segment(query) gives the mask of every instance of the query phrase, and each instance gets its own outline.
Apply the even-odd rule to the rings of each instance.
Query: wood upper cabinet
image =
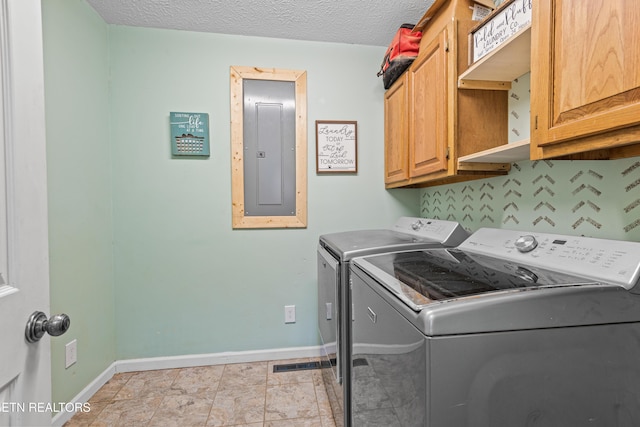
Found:
[[[506,144],[508,136],[507,92],[502,90],[459,90],[457,84],[458,74],[468,68],[468,31],[478,22],[471,19],[472,0],[439,0],[433,4],[441,6],[437,11],[429,10],[425,16],[432,12],[423,31],[419,55],[407,71],[385,94],[385,183],[387,188],[404,187],[421,187],[488,177],[507,173],[511,164],[502,163],[459,163],[457,158]]]
[[[404,73],[385,93],[384,102],[385,126],[385,184],[390,184],[403,181],[409,178],[408,165],[408,117],[407,113],[408,107],[408,98],[407,94],[408,88],[408,74]]]
[[[636,0],[536,0],[533,7],[531,85],[531,159],[560,157],[589,158],[585,153],[591,153],[591,158],[614,158],[640,154],[639,144],[640,138],[640,9]]]
[[[449,89],[447,79],[447,30],[445,29],[431,42],[421,47],[421,53],[408,72],[410,92],[409,105],[409,176],[413,178],[447,170],[447,134],[448,116],[447,105]]]

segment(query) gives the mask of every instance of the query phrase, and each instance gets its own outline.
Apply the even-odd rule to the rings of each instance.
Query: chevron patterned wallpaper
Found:
[[[472,232],[481,227],[505,228],[625,240],[640,241],[640,157],[611,161],[526,161],[513,164],[509,175],[487,179],[424,189],[421,195],[421,216],[457,221]]]

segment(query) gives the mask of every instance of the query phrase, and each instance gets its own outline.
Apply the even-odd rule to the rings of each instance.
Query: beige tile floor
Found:
[[[297,427],[335,427],[320,370],[304,370],[273,373],[273,365],[305,362],[311,359],[273,361],[123,373],[116,374],[89,400],[91,411],[76,414],[63,427],[92,426],[180,426]]]

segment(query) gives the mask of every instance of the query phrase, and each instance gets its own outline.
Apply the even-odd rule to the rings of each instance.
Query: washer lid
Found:
[[[480,296],[484,294],[506,291],[520,291],[543,287],[570,285],[593,282],[579,277],[528,266],[523,266],[507,261],[499,262],[483,255],[466,253],[456,249],[430,249],[432,250],[390,253],[355,259],[353,263],[357,265],[415,311],[420,311],[428,305],[441,301]]]
[[[370,286],[427,336],[443,336],[608,324],[617,323],[640,322],[640,296],[633,294],[620,285],[603,282],[594,282],[587,278],[546,270],[532,266],[522,266],[507,260],[499,260],[454,249],[440,249],[385,254],[354,259],[351,268]]]

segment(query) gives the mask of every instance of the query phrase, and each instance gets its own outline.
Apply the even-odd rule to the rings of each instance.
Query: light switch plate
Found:
[[[289,306],[285,306],[285,323],[295,323],[295,305],[287,305]]]
[[[65,368],[69,368],[69,367],[77,362],[77,339],[75,339],[65,345]]]

